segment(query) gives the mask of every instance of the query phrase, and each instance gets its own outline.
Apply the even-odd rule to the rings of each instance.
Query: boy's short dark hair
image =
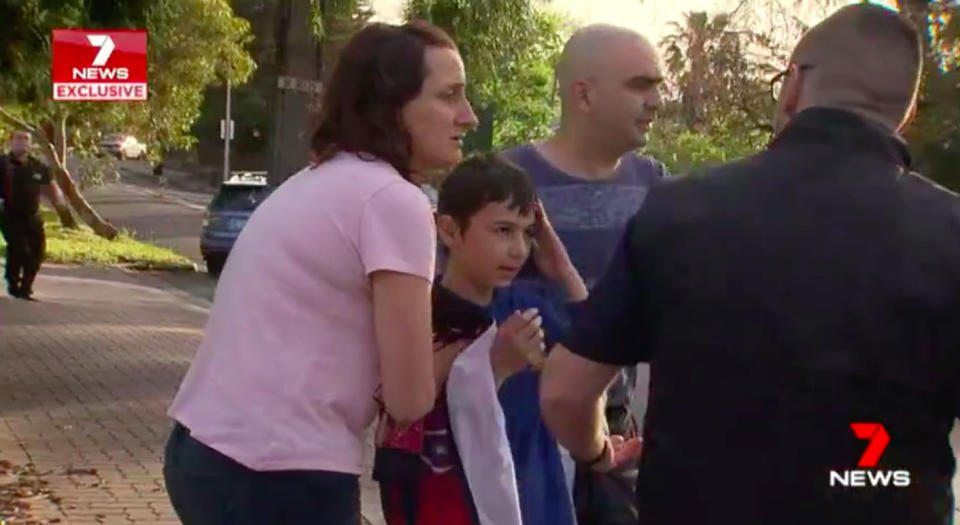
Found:
[[[463,230],[467,228],[472,217],[489,203],[507,203],[509,210],[518,209],[523,216],[532,213],[537,199],[534,184],[525,171],[500,154],[492,153],[472,155],[458,164],[442,183],[438,197],[437,214],[451,216]]]

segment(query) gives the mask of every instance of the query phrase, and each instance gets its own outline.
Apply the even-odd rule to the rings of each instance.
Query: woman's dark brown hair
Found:
[[[419,95],[426,75],[425,52],[428,47],[437,47],[457,50],[454,42],[442,29],[422,21],[413,21],[401,26],[378,23],[370,24],[354,35],[341,52],[323,99],[319,126],[313,138],[312,145],[319,163],[328,160],[340,151],[367,154],[391,164],[403,177],[409,180],[411,150],[409,134],[400,121],[400,109]]]

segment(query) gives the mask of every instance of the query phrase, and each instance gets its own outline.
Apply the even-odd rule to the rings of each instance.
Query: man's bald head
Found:
[[[641,34],[626,28],[603,24],[594,24],[582,28],[575,32],[565,45],[557,66],[557,76],[561,101],[561,131],[572,132],[582,140],[588,140],[613,150],[618,156],[645,143],[647,132],[660,104],[658,85],[663,79],[657,50]]]
[[[656,50],[644,36],[630,29],[607,24],[592,24],[577,30],[565,44],[557,65],[557,75],[562,99],[569,96],[569,89],[572,82],[593,77],[604,72],[604,69],[610,66],[610,62],[617,60],[612,51],[625,46],[640,47],[648,51],[652,59],[656,61]]]
[[[557,67],[557,75],[562,85],[576,79],[591,76],[595,73],[599,65],[608,55],[605,51],[624,42],[638,44],[650,49],[655,54],[653,46],[640,34],[627,28],[605,24],[592,24],[579,29],[571,36],[564,46]]]
[[[914,104],[918,89],[922,64],[922,48],[919,34],[913,26],[899,13],[881,6],[870,4],[857,4],[842,8],[807,32],[795,49],[790,61],[803,71],[804,84],[801,104],[805,106],[823,106],[847,109],[882,123],[892,129],[898,129],[905,121]]]

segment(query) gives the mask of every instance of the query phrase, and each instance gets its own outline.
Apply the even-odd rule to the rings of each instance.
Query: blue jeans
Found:
[[[183,525],[359,525],[361,521],[358,475],[320,471],[254,471],[192,438],[188,429],[177,423],[166,446],[164,469],[164,477],[171,502]]]

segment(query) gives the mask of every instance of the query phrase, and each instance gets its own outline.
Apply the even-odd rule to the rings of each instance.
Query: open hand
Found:
[[[544,341],[544,335],[541,327],[542,321],[537,309],[529,309],[523,312],[514,312],[498,330],[491,352],[491,364],[498,382],[531,365],[539,366],[543,363]]]

